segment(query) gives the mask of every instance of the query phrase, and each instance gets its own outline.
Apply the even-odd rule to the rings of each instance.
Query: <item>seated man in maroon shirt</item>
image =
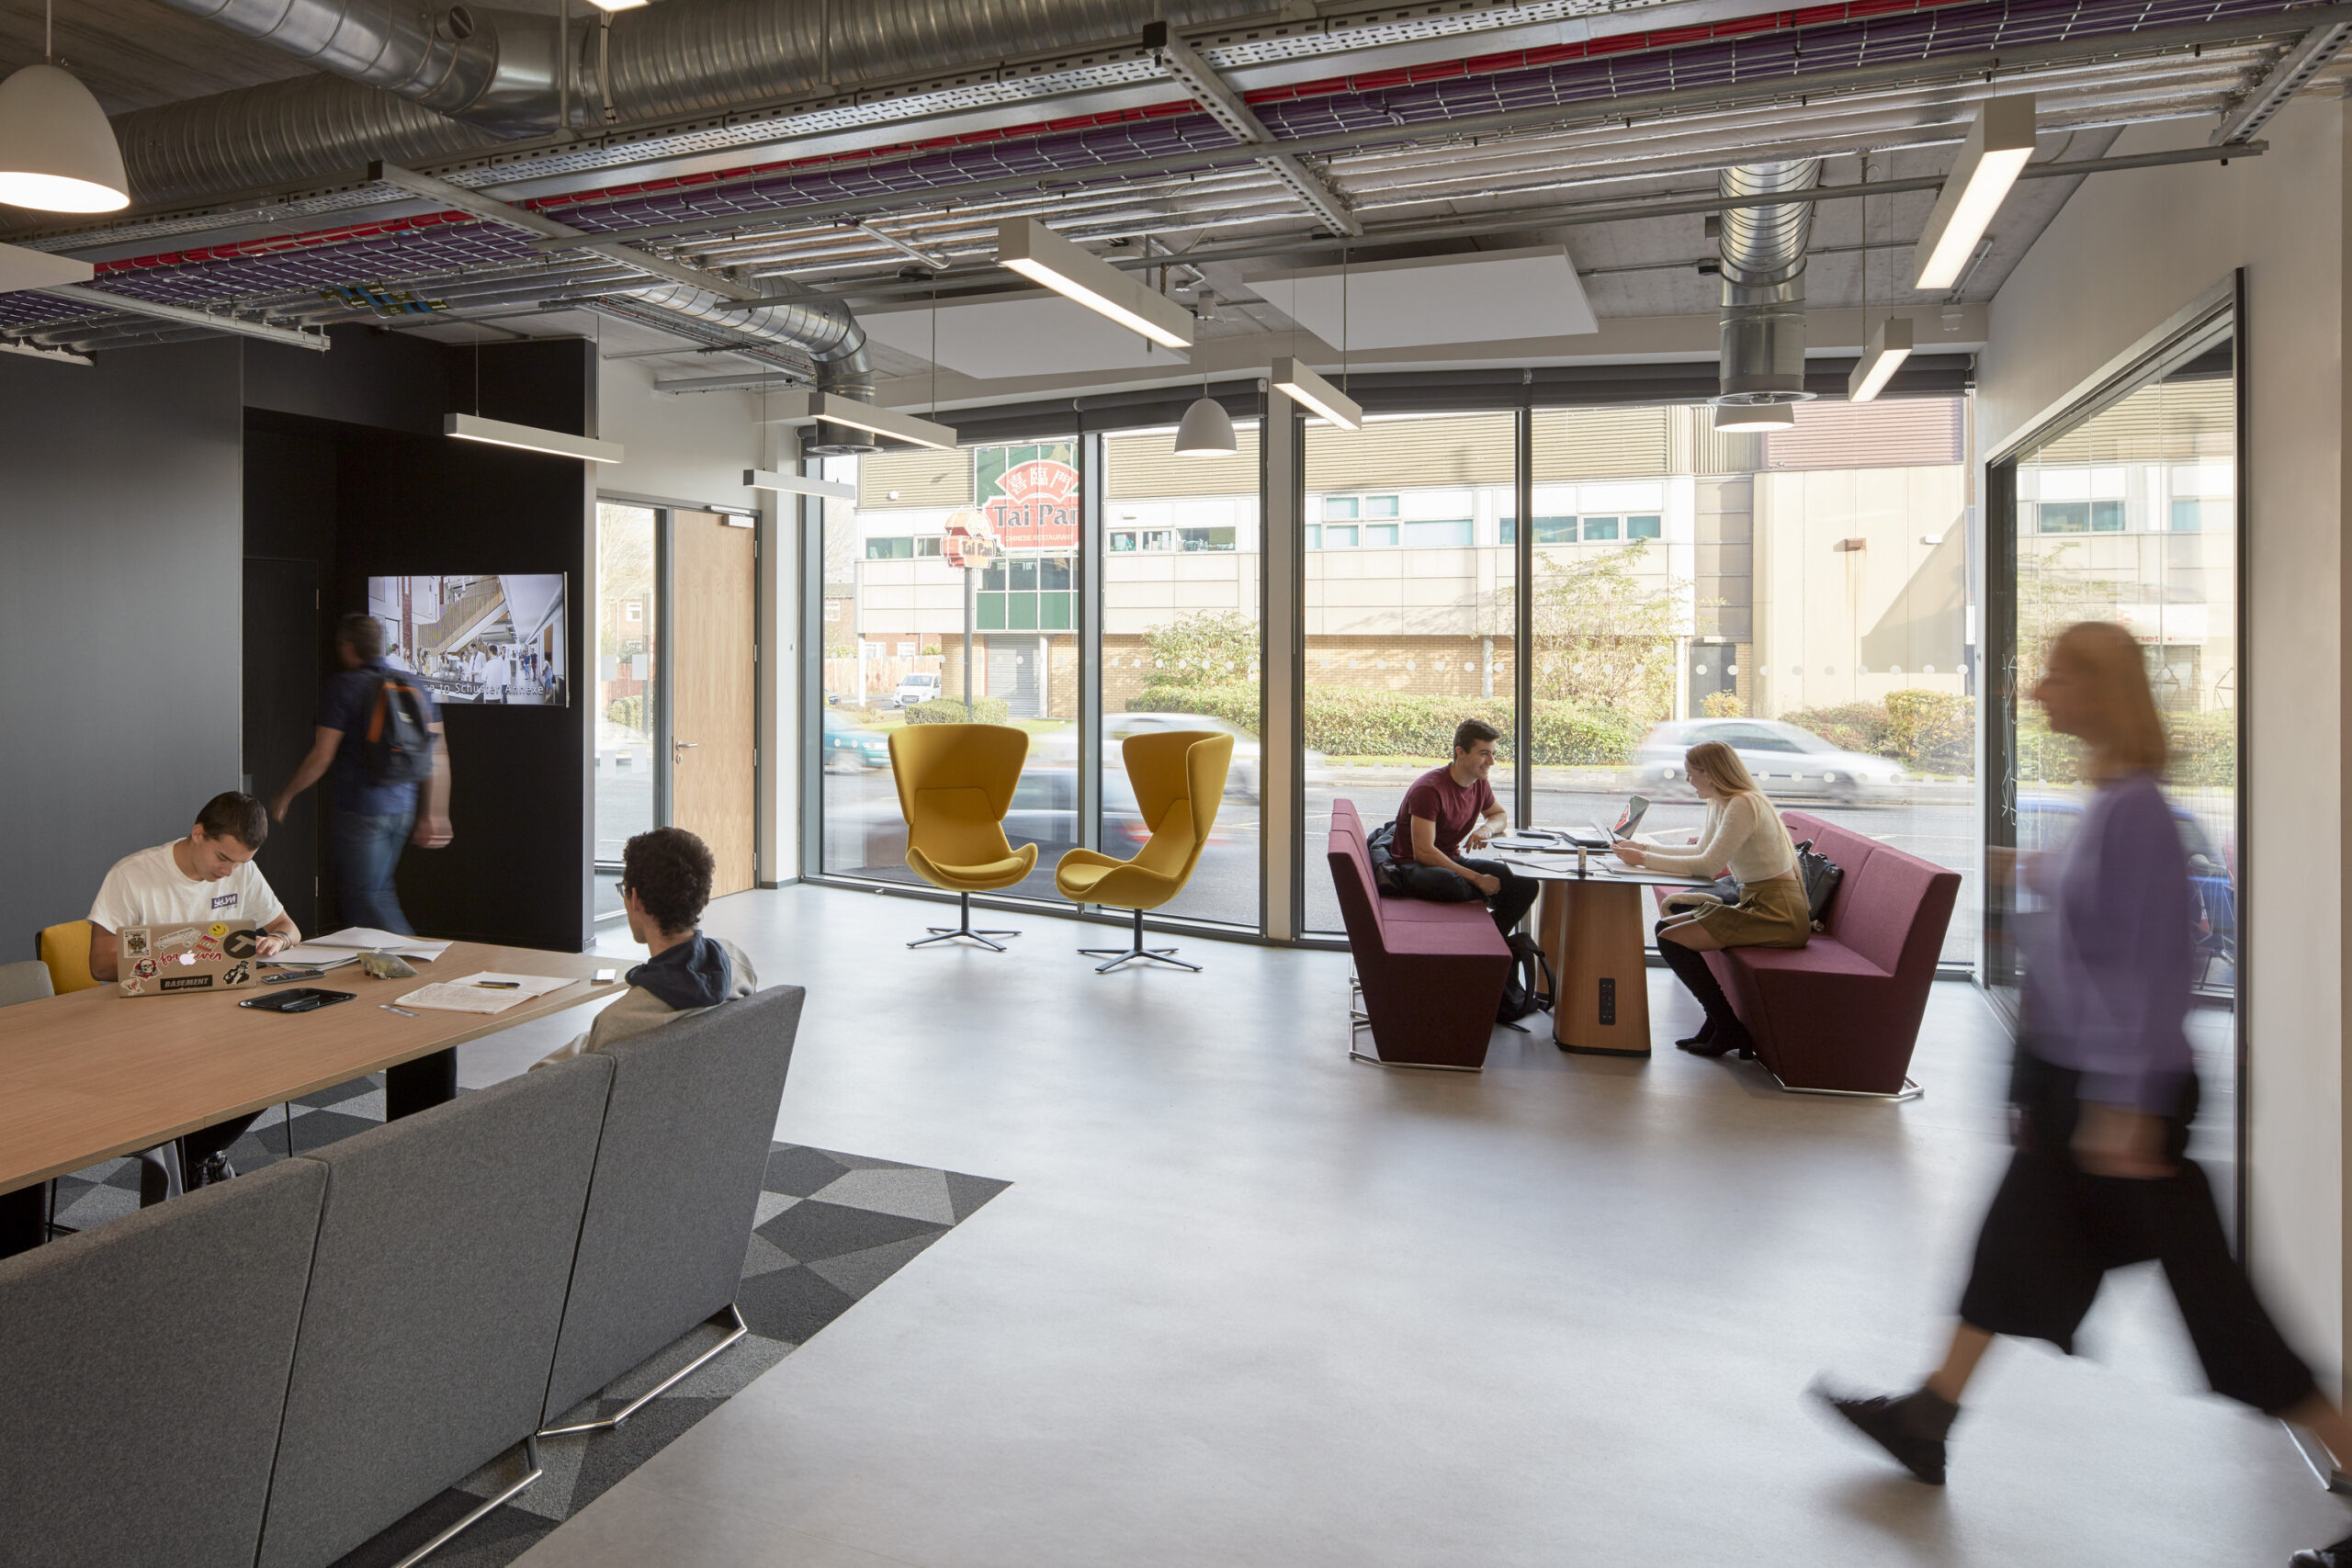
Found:
[[[1487,778],[1497,760],[1498,730],[1482,721],[1469,718],[1457,727],[1452,764],[1423,774],[1408,788],[1383,853],[1375,850],[1375,863],[1388,886],[1408,896],[1445,903],[1484,899],[1503,936],[1510,939],[1539,893],[1535,880],[1519,877],[1502,862],[1462,857],[1509,826],[1507,815],[1497,801]]]

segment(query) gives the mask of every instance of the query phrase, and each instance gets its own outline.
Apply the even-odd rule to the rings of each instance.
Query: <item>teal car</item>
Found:
[[[823,714],[823,766],[829,773],[852,773],[889,765],[889,757],[887,735],[855,724],[846,716],[828,707]]]

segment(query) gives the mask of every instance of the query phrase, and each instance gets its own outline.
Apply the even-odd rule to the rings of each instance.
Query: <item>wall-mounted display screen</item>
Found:
[[[379,577],[368,579],[368,611],[385,626],[386,660],[420,675],[439,703],[568,706],[571,667],[563,573]]]

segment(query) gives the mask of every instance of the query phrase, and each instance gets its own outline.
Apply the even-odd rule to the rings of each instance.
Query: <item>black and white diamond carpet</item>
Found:
[[[780,1143],[770,1156],[736,1302],[750,1333],[613,1430],[541,1441],[542,1479],[427,1560],[432,1568],[502,1568],[797,1347],[1009,1185],[1003,1181]],[[243,1173],[287,1157],[289,1126],[296,1153],[316,1148],[383,1121],[383,1083],[379,1077],[345,1085],[265,1114],[231,1150],[232,1163]],[[516,1453],[495,1461],[345,1557],[337,1568],[388,1568],[522,1474]],[[85,1228],[137,1209],[137,1164],[126,1158],[59,1179],[57,1223]],[[607,1416],[718,1341],[722,1331],[707,1325],[571,1413],[559,1425]]]

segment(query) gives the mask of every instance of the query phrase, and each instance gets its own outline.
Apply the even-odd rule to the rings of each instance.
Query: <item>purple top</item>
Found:
[[[2191,991],[2193,906],[2186,852],[2171,808],[2152,773],[2137,773],[2098,787],[2070,842],[2030,874],[2030,885],[2050,902],[2035,921],[2023,996],[2024,1026],[2036,1054],[2053,1064],[2081,1071],[2080,1098],[2163,1115],[2173,1112],[2194,1062],[2184,1027]]]

